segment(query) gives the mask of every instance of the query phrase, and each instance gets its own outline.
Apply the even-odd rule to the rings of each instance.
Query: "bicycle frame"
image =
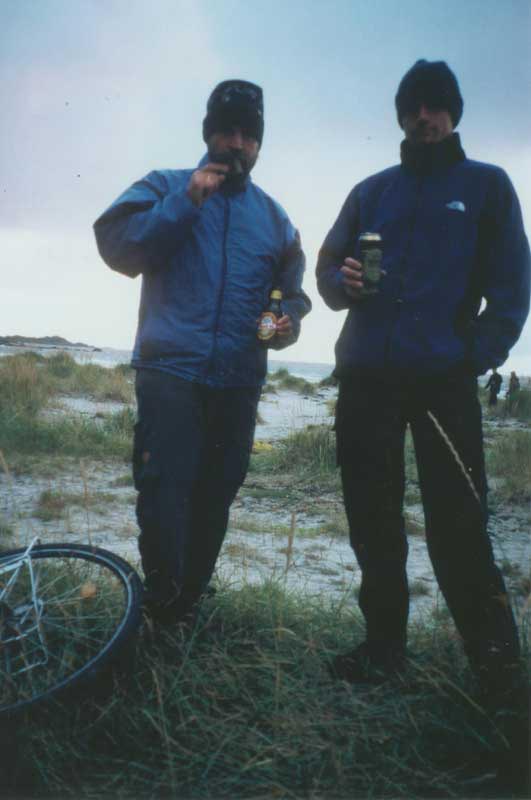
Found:
[[[24,553],[0,568],[0,575],[13,572],[0,594],[0,655],[4,656],[9,674],[14,676],[25,672],[48,663],[49,657],[41,622],[44,604],[37,594],[38,585],[31,556],[32,549],[40,542],[36,536],[28,546]],[[27,567],[31,588],[31,601],[14,607],[9,606],[9,597],[24,567]],[[12,671],[8,668],[11,660],[10,649],[15,649],[18,643],[21,649],[24,666]],[[28,662],[28,655],[24,648],[24,642],[36,632],[36,645],[32,649],[34,661]]]

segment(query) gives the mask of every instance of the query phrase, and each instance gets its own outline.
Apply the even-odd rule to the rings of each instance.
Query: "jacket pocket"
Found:
[[[133,475],[134,485],[137,491],[145,488],[150,485],[154,485],[158,480],[159,476],[159,472],[154,455],[150,446],[145,424],[141,422],[137,422],[134,427],[133,462]]]

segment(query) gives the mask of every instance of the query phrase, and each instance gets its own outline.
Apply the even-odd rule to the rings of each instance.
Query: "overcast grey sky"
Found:
[[[204,153],[201,125],[209,92],[219,80],[239,76],[259,83],[264,87],[266,127],[263,148],[252,178],[282,204],[300,230],[308,261],[305,287],[315,303],[298,344],[285,353],[287,358],[333,363],[333,346],[344,316],[326,309],[315,291],[313,273],[317,251],[351,187],[365,176],[397,162],[401,133],[394,113],[394,96],[400,78],[417,58],[445,59],[457,74],[466,105],[459,131],[468,156],[502,165],[510,175],[521,199],[528,234],[531,220],[531,3],[527,0],[366,0],[304,0],[0,0],[2,15],[0,45],[2,129],[0,135],[0,334],[46,335],[55,334],[101,346],[131,348],[134,335],[140,283],[111,272],[98,258],[91,227],[94,220],[124,188],[153,168],[193,167]],[[530,323],[505,368],[531,375],[531,328]]]

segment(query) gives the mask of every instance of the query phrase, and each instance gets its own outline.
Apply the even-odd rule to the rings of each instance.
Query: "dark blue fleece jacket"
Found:
[[[528,314],[530,287],[530,255],[518,200],[509,178],[501,168],[466,159],[456,133],[439,144],[421,152],[402,143],[402,163],[368,178],[353,188],[320,251],[317,269],[319,291],[332,310],[350,309],[336,346],[337,372],[340,376],[359,371],[394,371],[400,374],[435,375],[463,367],[479,374],[503,363],[520,334]],[[346,255],[359,259],[358,237],[363,231],[379,232],[383,241],[383,275],[379,294],[358,300],[352,300],[344,290],[340,268]]]
[[[193,169],[154,171],[124,192],[94,224],[99,253],[110,267],[131,277],[142,273],[142,289],[137,333],[133,355],[133,366],[160,369],[186,379],[217,387],[260,385],[266,373],[267,349],[257,338],[257,319],[268,303],[273,284],[283,291],[283,311],[292,317],[295,335],[288,340],[272,341],[275,349],[293,343],[298,336],[301,318],[311,309],[311,303],[301,288],[305,262],[298,234],[282,208],[248,179],[243,190],[231,193],[222,189],[211,196],[199,209],[188,198],[186,191]]]

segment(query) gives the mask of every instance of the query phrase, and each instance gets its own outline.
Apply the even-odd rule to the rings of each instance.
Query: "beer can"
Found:
[[[360,252],[360,259],[363,269],[363,288],[361,292],[362,296],[372,295],[378,293],[379,289],[379,283],[381,276],[381,266],[383,253],[382,246],[382,238],[379,233],[365,232],[359,236]]]

